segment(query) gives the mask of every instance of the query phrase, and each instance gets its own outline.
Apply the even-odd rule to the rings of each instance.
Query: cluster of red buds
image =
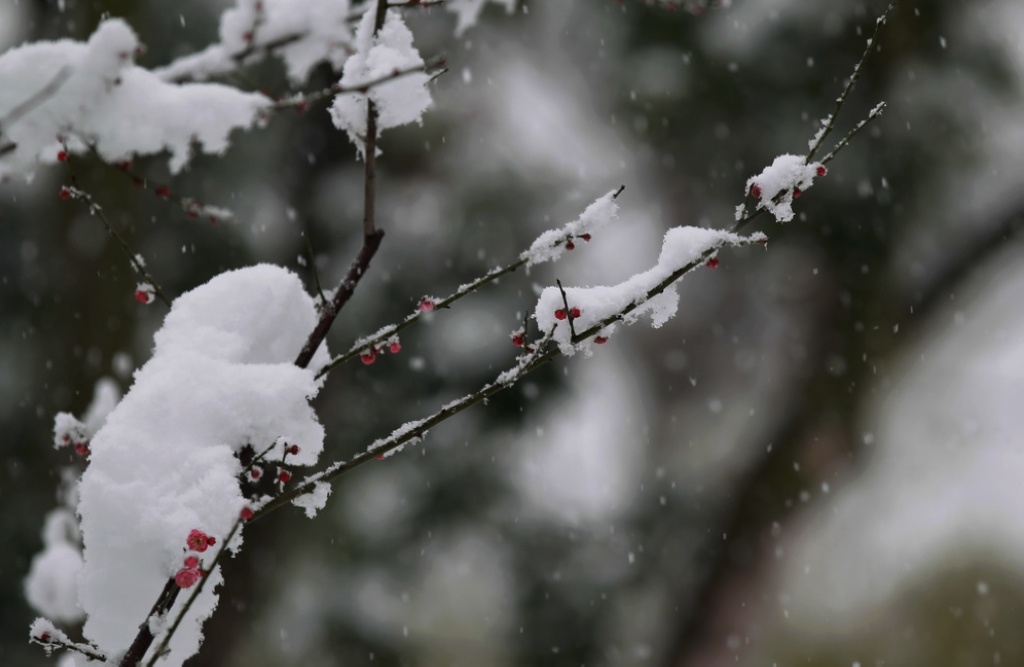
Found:
[[[201,567],[199,558],[195,553],[203,553],[217,542],[216,538],[208,535],[199,529],[192,529],[186,539],[186,547],[188,551],[183,561],[183,566],[174,576],[175,583],[181,588],[190,588],[206,573]]]
[[[385,350],[393,354],[398,354],[402,349],[400,341],[397,335],[393,335],[385,341],[381,345],[368,348],[360,353],[360,359],[364,365],[368,365],[373,364],[378,355],[384,354]]]

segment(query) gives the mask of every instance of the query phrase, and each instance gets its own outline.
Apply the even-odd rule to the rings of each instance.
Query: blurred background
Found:
[[[561,360],[432,432],[423,444],[341,478],[325,510],[313,521],[288,508],[250,527],[243,553],[226,566],[227,585],[194,666],[331,665],[949,665],[1024,664],[1024,274],[1018,231],[1024,221],[1024,6],[1016,0],[904,0],[894,11],[838,124],[837,139],[882,99],[889,109],[847,148],[797,204],[798,218],[785,226],[759,219],[769,246],[721,253],[721,266],[685,278],[679,315],[659,331],[635,325],[591,357]],[[665,229],[679,223],[728,228],[748,178],[783,153],[801,153],[832,106],[886,3],[747,0],[697,13],[623,0],[526,0],[512,15],[491,4],[477,26],[455,39],[453,16],[437,8],[408,13],[422,55],[449,60],[424,123],[384,134],[378,219],[388,238],[328,341],[335,351],[409,312],[424,293],[440,295],[518,254],[541,230],[569,221],[599,195],[624,184],[621,221],[557,264],[504,279],[404,335],[402,353],[334,371],[316,402],[333,458],[345,458],[392,429],[478,387],[513,362],[509,338],[543,284],[612,284],[654,264]],[[7,665],[49,664],[26,637],[33,617],[22,589],[64,469],[79,465],[72,453],[51,447],[53,415],[84,412],[103,377],[128,390],[133,369],[145,362],[165,308],[135,303],[132,273],[99,222],[56,194],[67,172],[44,166],[31,179],[0,183],[0,532],[0,662]],[[184,195],[234,210],[237,219],[213,226],[132,185],[118,170],[82,156],[73,163],[81,179],[169,292],[177,295],[226,270],[264,261],[288,265],[313,287],[304,234],[325,283],[337,283],[360,245],[362,166],[320,103],[304,114],[279,114],[262,130],[237,135],[225,157],[199,156],[173,179],[162,157],[137,161],[138,171]],[[152,68],[215,42],[222,1],[6,0],[0,4],[0,49],[38,39],[87,38],[104,15],[125,16],[149,48],[139,63]],[[280,63],[271,59],[229,80],[247,89],[288,90]],[[311,91],[334,80],[324,66],[308,82]]]

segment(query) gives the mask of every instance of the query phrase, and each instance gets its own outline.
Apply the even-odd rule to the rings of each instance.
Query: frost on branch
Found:
[[[230,87],[212,84],[173,85],[162,81],[152,73],[134,65],[133,58],[140,44],[130,27],[118,18],[104,21],[86,43],[64,40],[23,45],[0,55],[0,149],[0,177],[32,169],[39,159],[52,161],[58,154],[58,137],[65,137],[74,149],[89,143],[108,162],[127,161],[135,154],[152,154],[169,150],[171,171],[178,172],[189,160],[193,142],[209,153],[221,153],[227,148],[229,134],[234,129],[251,127],[270,102],[265,96],[240,92]]]
[[[260,57],[271,51],[280,56],[293,83],[298,84],[305,82],[313,68],[321,62],[328,61],[335,70],[339,71],[349,54],[352,39],[349,24],[351,10],[349,0],[238,0],[236,5],[222,14],[219,29],[220,42],[192,55],[183,57],[156,72],[163,80],[203,79],[233,71],[238,65],[238,59],[244,56]]]
[[[657,264],[649,270],[635,275],[618,285],[581,288],[565,288],[565,294],[569,309],[567,313],[561,291],[556,287],[545,287],[539,298],[534,314],[539,330],[545,332],[554,330],[553,338],[563,354],[570,355],[581,349],[589,353],[591,341],[572,342],[572,329],[579,333],[621,312],[632,304],[642,304],[620,319],[629,325],[643,315],[650,315],[653,327],[660,327],[678,311],[678,294],[674,283],[670,284],[659,294],[648,299],[648,292],[688,266],[697,264],[704,255],[722,247],[745,245],[766,240],[764,235],[759,233],[746,237],[724,231],[694,227],[675,227],[666,232]],[[615,324],[609,324],[598,333],[604,341],[614,332]]]
[[[813,162],[807,163],[805,156],[787,154],[776,157],[772,164],[764,169],[761,173],[748,179],[746,186],[749,194],[759,201],[756,207],[767,210],[780,222],[787,222],[793,219],[794,213],[792,206],[793,200],[813,185],[814,177],[826,175],[826,168],[821,163]],[[737,208],[737,220],[742,214],[743,206]]]
[[[225,273],[176,300],[156,336],[153,356],[135,375],[135,383],[92,440],[91,460],[81,480],[79,511],[84,541],[84,562],[79,580],[79,600],[87,616],[84,634],[110,655],[126,650],[169,577],[181,569],[183,544],[194,529],[222,541],[246,504],[237,479],[243,468],[234,454],[250,444],[260,452],[283,438],[299,447],[289,448],[288,465],[312,465],[322,450],[324,433],[308,401],[319,389],[313,374],[328,360],[327,350],[321,347],[307,370],[291,363],[317,321],[315,305],[295,275],[280,267],[260,265]],[[219,573],[216,569],[171,642],[171,658],[161,664],[179,665],[199,647],[201,622],[214,610]]]
[[[598,199],[585,209],[579,218],[562,226],[561,228],[549,230],[540,235],[520,257],[527,262],[527,267],[546,262],[558,260],[568,248],[566,243],[571,243],[574,238],[590,239],[589,234],[606,226],[617,218],[619,209],[615,197],[618,191],[612,191]]]
[[[414,72],[375,86],[365,93],[360,92],[346,93],[336,96],[330,111],[335,127],[346,131],[362,155],[367,131],[367,99],[376,104],[378,136],[384,130],[419,121],[432,102],[427,86],[429,75],[421,72]],[[396,72],[424,65],[424,61],[413,45],[413,36],[397,11],[388,9],[384,26],[374,35],[374,12],[365,12],[356,35],[356,51],[346,63],[340,85],[346,89],[357,88],[364,84],[390,76]]]
[[[488,0],[447,0],[444,4],[448,11],[457,15],[456,36],[460,36],[469,28],[475,25]],[[507,13],[511,14],[515,9],[517,0],[490,0],[491,2],[504,6]]]

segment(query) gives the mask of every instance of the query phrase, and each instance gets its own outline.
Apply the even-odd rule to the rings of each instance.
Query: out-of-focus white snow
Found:
[[[135,383],[92,440],[89,465],[81,479],[79,511],[84,542],[84,561],[79,581],[79,600],[88,617],[84,634],[109,654],[125,650],[168,579],[181,567],[187,535],[195,528],[223,541],[245,503],[236,477],[242,469],[234,453],[249,443],[260,453],[273,443],[299,444],[300,452],[287,458],[290,465],[311,465],[322,450],[324,433],[308,401],[319,389],[313,375],[329,356],[322,346],[308,370],[292,364],[317,320],[314,304],[295,275],[279,266],[260,265],[223,274],[176,299],[155,339],[154,357],[135,373]],[[215,572],[172,641],[169,664],[178,665],[195,652],[201,639],[201,621],[216,607]],[[272,451],[268,459],[280,458],[282,452]]]
[[[448,0],[443,4],[447,10],[457,15],[456,36],[460,36],[468,29],[476,24],[488,0]],[[511,14],[516,9],[516,0],[490,0],[490,2],[504,6],[507,13]]]
[[[75,150],[90,145],[107,161],[131,160],[132,155],[170,152],[170,169],[177,173],[190,159],[193,144],[210,153],[225,152],[231,130],[251,128],[271,101],[262,95],[242,92],[230,87],[214,84],[169,84],[132,63],[139,43],[131,28],[120,19],[112,19],[102,22],[86,44],[67,40],[34,43],[11,49],[0,56],[0,116],[3,132],[0,145],[9,148],[0,158],[0,176],[31,170],[37,161],[55,162],[61,137]]]
[[[786,559],[788,566],[783,586],[789,595],[788,610],[794,623],[826,631],[856,625],[856,620],[886,605],[894,595],[940,568],[976,556],[990,563],[1001,561],[1017,572],[1024,568],[1024,535],[1020,509],[1024,504],[1024,438],[1024,344],[1024,323],[1018,303],[1024,287],[1024,272],[1006,267],[979,287],[985,294],[965,290],[957,294],[957,303],[972,304],[962,311],[951,309],[937,315],[941,332],[904,362],[901,378],[890,391],[881,392],[865,425],[864,440],[872,451],[870,467],[850,486],[824,503]]]
[[[337,95],[330,109],[334,125],[347,133],[362,155],[367,131],[367,100],[372,100],[376,106],[377,118],[377,136],[384,130],[421,120],[423,114],[432,103],[427,85],[430,76],[422,72],[414,72],[375,86],[365,93],[356,92]],[[356,53],[346,61],[340,85],[346,88],[355,88],[399,71],[424,65],[424,61],[413,45],[413,36],[398,11],[388,10],[383,27],[374,35],[374,13],[367,12],[360,23],[355,40]]]

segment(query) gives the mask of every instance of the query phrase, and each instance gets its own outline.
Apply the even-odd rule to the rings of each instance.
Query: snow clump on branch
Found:
[[[29,44],[9,50],[0,56],[0,177],[32,169],[37,160],[54,161],[61,137],[76,149],[92,146],[106,162],[129,161],[133,155],[170,151],[170,171],[179,172],[190,160],[193,142],[208,153],[224,153],[231,130],[251,128],[271,102],[266,97],[215,84],[172,85],[161,80],[151,72],[134,65],[133,60],[140,45],[132,29],[120,19],[104,20],[86,43],[64,40]]]
[[[366,92],[343,93],[336,97],[329,111],[336,128],[346,131],[362,156],[367,132],[367,99],[376,105],[378,137],[383,130],[415,122],[421,122],[423,114],[432,102],[427,86],[430,76],[423,72],[413,72],[375,86]],[[423,66],[425,62],[413,45],[413,36],[399,13],[388,9],[383,27],[374,34],[374,12],[365,12],[356,35],[356,51],[345,64],[343,75],[339,83],[343,88],[352,89],[392,75],[397,72]]]
[[[322,450],[324,432],[308,402],[320,388],[314,374],[330,357],[322,346],[307,370],[292,364],[317,321],[315,305],[293,272],[267,264],[224,273],[177,299],[155,338],[154,356],[135,374],[135,383],[92,439],[90,461],[79,486],[84,561],[79,579],[79,601],[88,618],[83,633],[110,656],[126,650],[168,579],[180,568],[186,536],[197,532],[224,540],[246,504],[238,481],[243,469],[236,454],[249,444],[260,453],[275,443],[292,442],[289,465],[313,465]],[[219,573],[216,569],[171,642],[170,664],[179,665],[199,648],[202,621],[214,611]],[[180,596],[170,614],[176,615],[186,596]]]
[[[635,304],[635,308],[617,318],[630,325],[643,315],[649,315],[655,328],[661,326],[677,313],[679,297],[674,280],[680,278],[719,248],[765,242],[766,238],[761,232],[746,237],[729,232],[711,229],[685,226],[672,228],[666,232],[657,264],[649,270],[635,275],[618,285],[581,288],[564,288],[565,299],[559,287],[547,287],[541,293],[534,312],[534,317],[541,332],[553,331],[553,338],[564,355],[573,355],[578,349],[590,353],[591,340],[573,342],[573,332],[579,334],[600,323],[616,316]],[[604,341],[614,332],[615,324],[610,323],[597,333]],[[651,295],[651,291],[668,282],[661,293]]]

